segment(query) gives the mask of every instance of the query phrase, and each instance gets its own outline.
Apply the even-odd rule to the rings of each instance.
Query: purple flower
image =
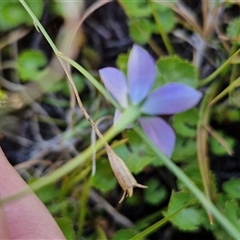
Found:
[[[129,104],[137,105],[139,104],[141,108],[141,112],[145,115],[170,115],[185,111],[196,105],[202,97],[202,93],[187,85],[180,83],[168,83],[158,88],[151,92],[151,90],[154,84],[157,72],[154,60],[148,52],[139,46],[135,44],[131,51],[128,62],[128,82],[122,71],[116,68],[110,67],[100,69],[99,73],[104,84],[107,89],[123,108],[127,108]],[[137,119],[146,134],[159,149],[168,156],[171,156],[175,143],[175,133],[168,123],[163,120],[162,118],[154,116],[144,116]],[[119,110],[115,110],[114,123],[118,119],[121,114]]]

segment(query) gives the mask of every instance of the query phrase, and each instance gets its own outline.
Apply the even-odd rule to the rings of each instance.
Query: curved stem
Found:
[[[173,55],[174,54],[174,50],[172,45],[171,44],[167,35],[163,28],[163,27],[159,20],[155,9],[153,5],[152,0],[148,0],[150,7],[151,8],[153,17],[157,25],[158,29],[163,41],[166,48],[169,54],[169,55]]]
[[[31,184],[30,183],[30,188],[22,190],[13,195],[1,200],[0,201],[0,206],[20,198],[30,193],[31,190],[36,191],[44,187],[45,186],[55,182],[59,180],[64,176],[80,166],[85,163],[86,160],[91,157],[92,153],[92,146],[89,147],[71,160],[47,176],[42,178]],[[101,149],[105,145],[106,141],[109,141],[115,136],[119,133],[127,126],[131,124],[139,115],[139,111],[136,110],[136,106],[131,106],[123,112],[119,119],[117,123],[112,127],[104,134],[102,139],[100,139],[96,142],[95,149],[97,151]]]
[[[218,76],[218,74],[222,72],[226,66],[227,67],[230,64],[234,57],[235,57],[240,53],[240,49],[239,49],[230,57],[218,68],[211,74],[207,77],[199,81],[199,87],[203,86],[210,83],[214,78]]]
[[[137,133],[142,139],[153,151],[163,162],[166,167],[188,188],[203,206],[206,210],[207,212],[211,212],[214,217],[224,229],[228,232],[229,236],[231,236],[235,239],[238,240],[240,235],[240,231],[222,214],[210,200],[205,197],[205,196],[186,174],[175,164],[167,157],[162,153],[159,150],[148,138],[141,130],[139,127],[135,127],[135,130]]]

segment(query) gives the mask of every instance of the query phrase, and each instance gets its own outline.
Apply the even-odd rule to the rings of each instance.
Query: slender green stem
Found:
[[[105,89],[89,72],[76,62],[62,53],[58,51],[57,56],[61,58],[77,69],[82,75],[86,77],[103,96],[105,96],[108,101],[116,108],[121,109],[121,108],[119,105],[113,98]]]
[[[168,222],[178,213],[182,210],[193,204],[193,201],[197,200],[195,198],[191,200],[170,214],[163,218],[159,221],[155,223],[150,226],[133,237],[129,240],[136,240],[145,238],[154,232],[158,229],[163,226]]]
[[[40,30],[43,34],[52,48],[55,53],[59,52],[58,51],[55,45],[51,39],[48,35],[44,28],[39,21],[32,11],[29,7],[24,0],[19,0],[20,2],[24,7],[33,20],[35,25],[37,26],[38,30]]]
[[[222,72],[226,66],[227,67],[230,64],[234,57],[235,57],[240,53],[240,49],[239,49],[230,57],[218,68],[211,74],[207,77],[199,81],[199,87],[203,86],[210,83],[214,78],[218,76],[218,74]]]
[[[163,28],[162,24],[161,24],[157,15],[157,13],[152,1],[153,0],[148,0],[148,2],[152,11],[153,17],[157,25],[158,29],[163,41],[166,48],[169,54],[169,55],[173,55],[174,53],[174,51],[173,46],[172,46],[170,41],[166,33]]]
[[[217,82],[213,82],[215,83],[211,84],[207,92],[204,96],[201,102],[199,114],[199,119],[197,127],[197,151],[198,163],[201,175],[203,185],[205,194],[206,196],[209,200],[214,199],[214,193],[210,175],[209,165],[208,152],[208,142],[207,144],[208,137],[208,133],[206,129],[206,126],[208,126],[210,117],[211,109],[212,108],[208,105],[211,100],[215,95],[217,90],[218,84]],[[212,215],[209,211],[208,214],[210,223],[214,222],[213,221]]]
[[[47,176],[42,178],[31,184],[30,183],[30,188],[34,191],[38,190],[49,184],[53,183],[59,180],[64,176],[83,164],[88,158],[92,156],[92,147],[90,146],[74,158]],[[103,147],[105,143],[109,141],[126,127],[128,126],[138,118],[140,114],[140,109],[136,106],[129,106],[122,114],[116,124],[107,131],[104,135],[104,139],[100,139],[96,142],[95,149],[97,151]],[[32,191],[29,189],[25,189],[20,191],[15,194],[4,199],[0,200],[0,205],[13,201],[30,193]]]
[[[88,202],[89,194],[89,193],[91,189],[92,182],[92,178],[90,176],[90,178],[85,180],[84,185],[83,183],[82,188],[81,195],[79,201],[80,206],[80,210],[78,222],[78,233],[77,231],[78,238],[79,240],[83,236],[84,226],[85,221],[88,209],[87,202]]]
[[[19,0],[28,13],[32,18],[34,22],[37,27],[42,33],[51,47],[58,58],[60,57],[66,61],[77,69],[78,69],[80,73],[84,76],[95,86],[98,91],[102,93],[102,95],[106,97],[109,102],[116,108],[121,109],[119,105],[113,98],[103,87],[89,72],[73,60],[64,55],[62,52],[60,52],[48,34],[42,25],[36,17],[32,11],[25,2],[24,0]]]
[[[203,206],[206,210],[207,212],[211,212],[214,217],[219,223],[226,231],[231,236],[235,239],[238,240],[240,239],[240,231],[222,214],[215,206],[212,202],[208,200],[205,196],[184,172],[168,158],[162,153],[159,150],[147,137],[141,130],[139,127],[136,127],[135,130],[137,133],[143,140],[163,162],[168,169],[189,189]]]
[[[209,104],[210,105],[212,105],[219,101],[219,100],[229,93],[235,88],[240,86],[240,77],[235,80],[227,87],[212,100]]]

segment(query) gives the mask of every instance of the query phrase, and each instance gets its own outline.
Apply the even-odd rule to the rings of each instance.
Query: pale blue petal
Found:
[[[151,141],[166,155],[170,157],[174,149],[175,143],[175,134],[173,130],[168,123],[167,123],[162,119],[158,117],[143,117],[139,119],[139,122],[142,128]]]
[[[120,117],[121,117],[122,113],[117,109],[116,108],[113,121],[113,125],[116,125],[117,122]],[[131,123],[130,125],[129,125],[124,128],[128,129],[133,127]]]
[[[121,116],[121,112],[117,109],[116,108],[113,121],[113,125],[115,125],[117,121],[120,117]]]
[[[154,60],[148,52],[139,46],[135,44],[132,49],[129,57],[128,66],[128,73],[129,89],[129,93],[130,99],[133,104],[137,104],[143,100],[149,93],[154,83],[156,76],[156,68]]]
[[[126,108],[128,104],[127,103],[127,98],[128,90],[126,78],[125,76],[119,69],[111,67],[105,67],[107,68],[100,69],[99,72],[101,78],[106,88],[118,102],[123,108]]]
[[[159,114],[173,114],[185,111],[195,106],[200,100],[202,96],[202,93],[187,85],[180,83],[169,83],[160,87],[151,93],[144,103],[142,107],[142,112],[148,114],[154,115]]]

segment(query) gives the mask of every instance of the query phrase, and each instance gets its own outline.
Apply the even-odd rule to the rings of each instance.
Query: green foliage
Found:
[[[96,172],[92,180],[92,186],[93,186],[102,192],[105,193],[115,188],[117,183],[113,173],[110,167],[109,163],[107,159],[98,159],[97,161],[96,168]]]
[[[46,204],[54,200],[59,193],[59,190],[53,185],[49,185],[43,188],[39,191],[38,190],[37,195],[41,200],[44,204]]]
[[[225,181],[222,187],[224,191],[230,199],[235,199],[240,200],[240,178],[233,178],[228,181],[226,183]]]
[[[160,74],[155,84],[155,88],[166,83],[173,82],[178,82],[186,84],[195,88],[196,88],[197,84],[197,72],[195,68],[192,64],[187,61],[182,59],[177,56],[170,56],[172,57],[167,57],[159,59],[157,62],[157,67],[160,73]]]
[[[53,92],[60,92],[64,94],[65,96],[69,96],[70,94],[69,90],[68,79],[64,79],[64,80],[60,82],[53,86],[54,87],[50,90]],[[73,73],[72,76],[73,79],[75,84],[79,94],[80,93],[83,91],[83,90],[85,86],[85,82],[83,77],[79,74],[77,73]]]
[[[6,93],[6,92],[1,89],[0,90],[0,105],[1,107],[1,102],[4,103],[4,100],[5,102],[8,98],[7,94]]]
[[[176,22],[173,11],[170,8],[156,2],[153,2],[153,6],[156,10],[157,14],[157,16],[159,19],[159,21],[165,32],[168,33],[172,31],[174,29]]]
[[[233,39],[239,38],[238,39],[238,41],[236,42],[240,43],[240,39],[239,41],[240,35],[240,19],[239,17],[230,22],[227,28],[227,33],[228,37],[229,37],[235,41],[237,41]]]
[[[197,72],[196,68],[190,63],[188,61],[184,60],[177,56],[173,56],[169,57],[165,57],[158,60],[157,63],[158,74],[157,78],[155,82],[154,89],[166,83],[175,82],[179,82],[193,87],[196,88],[198,83]],[[126,75],[127,72],[127,66],[128,54],[120,54],[117,59],[117,67],[121,69]],[[194,120],[196,121],[196,116],[194,116]]]
[[[197,209],[193,207],[186,207],[188,208],[184,208],[173,216],[171,218],[171,222],[175,225],[180,229],[187,231],[193,231],[197,230],[200,226],[203,219],[203,215],[202,210]],[[189,193],[181,192],[177,193],[173,193],[170,200],[167,211],[163,213],[166,217],[167,216],[171,214],[180,208],[182,208],[184,204],[188,203],[188,202],[193,200],[193,196]]]
[[[174,115],[172,119],[172,125],[177,135],[176,143],[172,158],[175,161],[184,161],[184,162],[188,161],[192,162],[196,157],[196,131],[198,119],[198,111],[194,108],[185,112]]]
[[[118,2],[120,2],[124,9],[126,13],[129,17],[137,17],[141,18],[146,17],[150,17],[151,15],[151,10],[149,6],[145,0],[141,1],[129,1],[121,0]]]
[[[214,233],[218,239],[230,239],[221,226],[217,224],[210,226],[206,212],[202,210],[190,192],[194,192],[197,198],[201,200],[201,192],[196,194],[197,190],[192,182],[203,192],[203,186],[197,162],[196,145],[196,128],[199,118],[197,109],[192,109],[186,112],[177,114],[171,118],[173,127],[177,134],[176,148],[171,159],[180,162],[183,172],[177,166],[168,168],[178,176],[177,185],[180,192],[172,194],[169,204],[165,213],[165,218],[158,227],[162,226],[170,218],[172,223],[181,230],[188,231],[195,231],[203,226]],[[72,225],[77,228],[84,228],[86,223],[90,226],[91,221],[85,222],[85,218],[92,217],[92,222],[96,223],[95,211],[91,212],[87,206],[88,193],[90,182],[85,181],[78,186],[78,181],[73,182],[68,174],[76,166],[86,163],[92,153],[89,148],[71,161],[74,163],[61,167],[59,171],[55,172],[45,178],[45,183],[54,182],[61,179],[58,185],[49,185],[43,188],[40,181],[32,189],[42,189],[37,192],[39,197],[47,206],[52,215],[63,217],[56,219],[67,239],[75,239],[75,232]],[[144,141],[132,129],[125,132],[128,142],[119,146],[114,150],[126,163],[129,168],[133,173],[137,174],[149,169],[145,166],[158,167],[163,165],[163,160],[166,165],[170,166],[171,160],[158,153],[153,154],[153,150],[147,145],[148,141]],[[152,11],[147,1],[130,1],[120,0],[129,18],[129,26],[132,39],[139,44],[151,43],[153,34],[158,34],[157,24],[153,20]],[[180,82],[196,88],[198,79],[197,71],[193,65],[177,56],[161,58],[157,63],[159,75],[156,82],[155,88],[169,82]],[[213,184],[213,190],[216,196],[217,205],[223,214],[222,220],[224,223],[225,215],[238,229],[240,216],[239,205],[239,179],[232,179],[223,184],[224,193],[220,195],[216,190],[214,175],[210,177]],[[47,63],[47,59],[41,51],[28,50],[21,53],[17,62],[17,69],[22,81],[31,81],[37,78]],[[0,5],[0,29],[9,30],[22,24],[33,25],[32,21],[18,1],[2,1]],[[140,206],[144,202],[153,205],[161,203],[166,196],[166,189],[152,176],[145,183],[149,187],[143,191],[142,199],[136,194],[131,198],[127,198],[125,204],[129,206]],[[103,193],[107,193],[117,186],[117,182],[107,159],[98,159],[96,175],[92,179],[92,185]],[[174,29],[176,20],[171,9],[152,1],[157,17],[165,32],[169,33]],[[221,105],[218,103],[217,107],[213,109],[213,120],[232,123],[240,120],[239,109],[230,109],[228,104],[220,110]],[[138,227],[134,227],[134,229],[120,230],[115,233],[112,239],[130,239],[136,235]],[[234,38],[239,37],[240,27],[239,17],[229,24],[227,31],[229,37]],[[77,123],[71,133],[63,133],[70,138],[82,133],[82,130],[89,126],[87,120],[83,119]],[[38,18],[42,15],[43,1],[35,1],[27,0],[28,4]],[[224,150],[215,139],[210,139],[210,149],[211,153],[222,155]],[[69,96],[67,81],[55,85],[51,91],[61,93]],[[116,65],[126,73],[127,67],[128,54],[120,54]],[[74,74],[73,78],[80,93],[85,88],[85,81],[80,74]],[[87,62],[87,68],[91,68],[90,62],[95,59],[98,65],[99,58],[92,49],[85,48],[85,55],[91,56],[91,60]],[[56,15],[63,16],[57,3],[53,6]],[[99,236],[105,236],[104,228],[94,228]],[[86,108],[93,101],[90,97],[83,103]],[[59,102],[58,105],[54,102],[58,107],[69,107],[65,102]],[[234,140],[224,136],[225,140],[232,146]],[[149,227],[149,221],[144,221],[141,226]],[[213,91],[210,83],[204,90]],[[97,117],[104,111],[109,113],[108,109],[99,110]],[[88,137],[83,138],[84,146],[87,146]],[[224,80],[220,78],[218,82],[220,88]],[[82,226],[77,225],[79,218],[82,222]],[[89,174],[88,170],[86,175],[82,174],[81,180]],[[72,194],[70,202],[67,194]],[[4,93],[2,97],[0,91],[0,99],[4,99]],[[82,191],[79,198],[80,187]],[[94,231],[92,239],[96,236]],[[115,137],[116,131],[111,137]],[[211,45],[209,37],[209,47]],[[220,56],[228,55],[224,53]]]
[[[230,200],[225,203],[225,207],[224,212],[225,214],[232,223],[240,230],[240,217],[239,204],[234,200]]]
[[[122,158],[130,170],[132,172],[137,174],[141,171],[148,165],[155,160],[154,156],[146,145],[146,144],[142,142],[138,135],[133,131],[129,129],[126,133],[126,134],[129,140],[128,145],[129,143],[129,148],[125,145],[121,145],[115,148],[114,150],[118,156],[119,155]]]
[[[135,231],[137,230],[131,229],[121,229],[123,230],[116,231],[112,239],[110,240],[118,240],[129,239],[135,236],[137,232]]]
[[[118,156],[122,158],[130,170],[130,171],[134,173],[138,173],[142,171],[144,167],[148,165],[151,161],[151,159],[147,154],[146,152],[142,151],[142,149],[139,149],[140,152],[137,152],[138,148],[137,147],[135,148],[129,149],[126,145],[122,145],[116,148],[115,147],[115,151]],[[135,155],[136,152],[139,155]],[[141,156],[141,157],[138,156],[142,155]]]
[[[37,78],[37,77],[41,72],[41,68],[45,66],[47,62],[47,60],[45,56],[42,51],[36,50],[26,50],[22,52],[21,52],[18,58],[17,65],[18,63],[17,67],[20,77],[23,81],[31,81]]]
[[[66,218],[55,218],[55,220],[62,231],[64,235],[67,240],[71,240],[75,239],[75,232],[73,227],[73,223],[70,219]]]
[[[219,143],[219,141],[218,140],[211,136],[210,141],[210,146],[212,153],[216,154],[214,155],[222,156],[227,154],[227,152],[225,148]],[[221,136],[231,149],[233,149],[235,142],[235,140],[234,139],[230,137],[225,135],[223,132],[219,131],[218,130],[218,134]]]
[[[144,44],[148,42],[151,38],[153,34],[158,34],[158,29],[156,24],[152,18],[152,11],[147,1],[131,1],[119,0],[129,18],[129,26],[130,36],[132,37],[133,41],[139,44]],[[157,3],[153,3],[153,7],[154,7],[156,12],[163,29],[166,33],[171,32],[175,26],[176,21],[175,20],[173,11],[169,8]]]
[[[197,109],[193,108],[189,110],[175,115],[173,116],[172,125],[177,134],[178,134],[183,137],[192,138],[196,137],[196,130],[198,119],[198,113]]]
[[[183,170],[184,172],[199,189],[203,190],[203,183],[199,168],[198,164],[197,159],[194,159],[194,161],[190,161],[188,165],[185,166]],[[179,181],[178,182],[178,186],[179,190],[183,191],[188,192],[188,190],[186,186]],[[214,180],[213,178],[212,185],[214,185]]]
[[[146,202],[152,205],[156,205],[158,204],[166,198],[167,191],[166,190],[163,186],[160,186],[159,182],[155,179],[150,179],[145,183],[148,187],[144,192],[144,197]]]
[[[136,43],[141,44],[145,44],[151,38],[152,34],[157,32],[157,28],[155,24],[154,24],[148,19],[140,19],[136,18],[138,19],[133,19],[129,21],[129,28],[130,34],[132,38]]]
[[[124,53],[120,54],[119,54],[117,58],[116,64],[118,68],[124,72],[127,77],[127,64],[129,56],[129,52],[128,54]]]
[[[213,116],[214,120],[220,123],[229,122],[236,122],[240,121],[240,113],[238,108],[229,107],[229,105],[219,105],[213,109]]]
[[[139,195],[135,194],[134,193],[132,197],[127,197],[125,201],[127,202],[127,205],[134,207],[132,206],[137,206],[135,207],[139,206],[141,204],[143,204],[142,198],[139,198]],[[144,189],[144,193],[145,195],[145,191]]]
[[[71,211],[70,204],[65,198],[62,202],[60,196],[62,195],[61,190],[61,188],[59,188],[54,185],[49,185],[42,188],[38,191],[36,193],[39,198],[46,206],[52,215],[57,216],[61,213],[61,215],[64,217],[58,218],[60,217],[55,217],[55,219],[57,223],[62,231],[65,237],[70,240],[75,239],[75,232],[73,228],[73,222],[71,219],[73,216],[70,211]],[[34,182],[38,179],[33,178],[28,182]],[[76,214],[75,211],[74,214]]]
[[[219,193],[216,197],[217,197],[216,201],[218,201],[216,203],[223,214],[239,229],[240,223],[239,221],[240,217],[240,210],[239,212],[240,207],[238,203],[238,202],[233,199],[229,199],[224,193],[224,195]],[[205,218],[203,222],[203,226],[208,230],[213,232],[215,237],[217,240],[221,240],[230,239],[229,236],[220,225],[214,222],[214,224],[212,225],[210,225],[209,220]]]
[[[177,136],[176,142],[173,154],[172,155],[172,159],[175,161],[183,161],[185,162],[190,160],[191,161],[196,158],[197,151],[196,148],[196,140],[194,139],[186,139],[180,136]]]
[[[8,30],[12,28],[16,27],[22,24],[33,25],[33,22],[31,18],[26,12],[26,11],[22,6],[18,0],[13,0],[9,1],[1,1],[0,4],[0,29],[3,30]],[[36,1],[26,0],[26,2],[32,10],[38,19],[39,18],[40,18],[42,14],[43,10],[43,1],[41,0]]]

